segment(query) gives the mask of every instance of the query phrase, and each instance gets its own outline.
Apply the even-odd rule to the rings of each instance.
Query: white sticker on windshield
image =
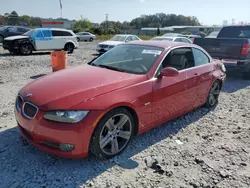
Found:
[[[162,51],[156,50],[143,50],[142,53],[151,54],[156,55],[160,55]]]

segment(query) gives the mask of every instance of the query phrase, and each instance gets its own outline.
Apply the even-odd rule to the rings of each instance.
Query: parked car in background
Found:
[[[218,36],[219,32],[220,31],[214,31],[212,32],[207,36],[204,38],[216,38]]]
[[[214,58],[216,58],[224,61],[224,63],[227,68],[231,68],[238,67],[241,71],[246,79],[250,79],[250,25],[235,25],[231,26],[226,26],[222,28],[219,32],[217,37],[215,38],[195,38],[194,43],[202,47]]]
[[[99,43],[97,46],[97,47],[96,51],[100,54],[102,54],[106,52],[114,47],[119,44],[125,43],[133,41],[139,41],[137,40],[141,41],[141,40],[138,36],[134,35],[120,34],[116,35],[115,35],[110,39],[104,42]]]
[[[182,35],[185,37],[189,39],[193,42],[195,38],[203,38],[199,35]]]
[[[177,37],[183,37],[184,35],[180,33],[166,33],[162,36],[166,36]]]
[[[175,37],[171,36],[173,37],[169,36],[168,37],[166,36],[157,36],[159,37],[154,37],[151,39],[150,40],[165,41],[180,42],[188,43],[192,43],[193,42],[189,39],[185,37]]]
[[[18,26],[2,26],[4,27],[0,27],[0,43],[2,43],[4,39],[4,38],[12,36],[20,35],[24,33],[25,33],[30,30],[29,28]]]
[[[81,41],[90,41],[90,42],[94,40],[95,38],[96,40],[96,36],[94,34],[87,32],[78,32],[80,33],[76,33],[77,38],[78,42]]]
[[[213,60],[206,51],[197,45],[180,43],[153,41],[137,41],[121,44],[105,53],[87,64],[49,74],[28,84],[19,91],[15,103],[15,115],[21,135],[32,143],[39,149],[54,155],[71,158],[77,158],[86,157],[90,151],[99,157],[110,158],[120,154],[126,147],[133,136],[140,134],[169,121],[203,105],[209,108],[215,107],[226,76],[223,64],[218,60]]]
[[[33,51],[37,51],[58,50],[64,50],[68,52],[69,53],[73,53],[74,49],[78,48],[79,46],[76,36],[71,30],[52,28],[40,28],[36,29],[33,29],[21,35],[10,37],[5,38],[3,42],[3,48],[10,51],[12,53],[20,53],[24,55],[28,55],[32,54]]]

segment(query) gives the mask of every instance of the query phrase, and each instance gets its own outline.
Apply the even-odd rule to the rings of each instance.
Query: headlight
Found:
[[[109,49],[116,47],[113,45],[111,45],[107,48],[111,48]]]
[[[51,112],[47,112],[44,116],[45,119],[58,122],[69,123],[75,123],[79,122],[87,115],[89,111],[49,111]]]

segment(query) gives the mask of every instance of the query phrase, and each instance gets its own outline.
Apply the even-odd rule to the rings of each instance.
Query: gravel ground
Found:
[[[31,145],[20,142],[19,136],[13,112],[15,96],[20,88],[40,75],[51,72],[50,57],[48,53],[39,53],[28,57],[16,56],[10,56],[0,47],[0,160],[0,188],[24,188],[49,187],[53,188],[66,187],[117,187],[160,187],[165,188],[170,187],[177,188],[200,187],[204,188],[219,187],[235,187],[244,188],[250,187],[250,122],[250,81],[243,80],[237,75],[237,71],[229,73],[224,89],[220,96],[220,103],[215,109],[211,110],[200,108],[182,117],[135,138],[121,155],[110,160],[101,160],[91,156],[85,159],[72,160],[57,158],[38,151]],[[91,43],[81,43],[81,48],[67,58],[69,66],[76,66],[87,62],[94,57],[96,42]]]

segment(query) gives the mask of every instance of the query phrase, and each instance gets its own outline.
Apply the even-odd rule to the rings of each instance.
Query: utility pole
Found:
[[[106,18],[106,34],[108,31],[108,18],[109,14],[105,14]]]

